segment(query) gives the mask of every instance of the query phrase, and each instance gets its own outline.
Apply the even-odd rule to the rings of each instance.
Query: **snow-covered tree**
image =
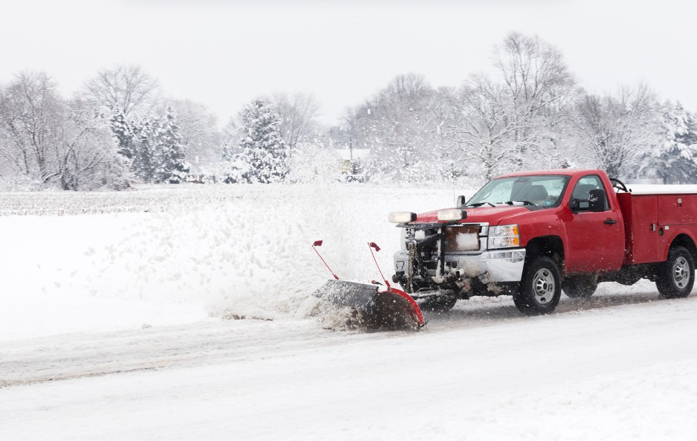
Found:
[[[577,106],[574,118],[575,131],[578,141],[578,153],[589,165],[603,169],[612,177],[636,177],[640,168],[640,159],[646,155],[648,149],[654,148],[659,142],[658,112],[655,96],[647,86],[643,84],[634,89],[623,88],[617,96],[608,96],[602,97],[587,95]]]
[[[279,122],[278,117],[267,103],[261,100],[254,100],[243,109],[241,115],[243,135],[239,145],[243,156],[250,167],[248,178],[249,182],[269,183],[282,181],[288,172],[286,161],[288,154],[288,150],[278,130]]]
[[[185,157],[186,148],[181,141],[176,113],[171,107],[167,107],[161,117],[154,114],[139,118],[133,121],[126,119],[118,109],[113,112],[110,120],[112,133],[119,146],[118,153],[130,162],[130,169],[134,176],[142,182],[155,183],[180,183],[185,181],[189,173],[190,167]]]
[[[484,179],[488,180],[499,174],[519,169],[520,147],[513,135],[515,124],[507,106],[506,89],[485,75],[472,75],[457,92],[446,95],[455,111],[454,116],[449,121],[448,127],[454,132],[455,144],[459,150],[458,155],[475,164],[482,169]]]
[[[297,93],[290,95],[283,93],[275,93],[267,100],[273,108],[279,119],[278,130],[286,145],[291,150],[295,148],[298,143],[305,143],[311,141],[313,135],[316,131],[316,119],[320,106],[316,99],[313,95],[304,93]]]
[[[168,99],[167,104],[174,109],[181,142],[184,147],[186,161],[190,164],[193,173],[207,173],[207,169],[220,161],[220,149],[224,142],[223,135],[218,127],[217,117],[203,104],[188,100]]]
[[[434,119],[431,108],[434,90],[422,75],[414,74],[396,76],[391,82],[363,104],[347,112],[343,126],[332,131],[334,140],[341,148],[352,148],[371,149],[371,159],[368,164],[368,173],[378,179],[417,181],[432,179],[439,174],[436,152],[437,123]]]
[[[64,103],[58,93],[56,84],[44,72],[21,72],[0,94],[0,136],[3,140],[0,146],[0,152],[9,162],[16,172],[20,173],[30,180],[42,186],[56,177],[55,164],[51,164],[53,160],[52,150],[60,143],[61,125],[64,118]]]
[[[118,153],[128,159],[133,159],[136,154],[136,146],[134,137],[133,128],[131,124],[123,113],[119,108],[115,108],[111,112],[110,124],[113,135],[118,146]]]
[[[460,151],[456,156],[462,156],[482,167],[484,178],[488,180],[498,174],[526,168],[553,168],[566,161],[567,154],[563,148],[568,110],[580,92],[575,80],[568,70],[560,51],[536,36],[528,36],[513,32],[495,50],[494,61],[495,75],[471,74],[458,90],[445,91],[442,95],[452,105],[452,116],[446,120],[443,128],[450,131],[452,139]]]
[[[656,147],[645,153],[642,162],[642,174],[657,177],[663,184],[692,184],[697,183],[697,122],[692,114],[684,109],[680,103],[672,103],[668,101],[661,106],[660,139]]]
[[[181,139],[176,121],[176,115],[173,108],[167,107],[163,117],[155,121],[151,142],[154,167],[153,181],[159,183],[184,183],[189,173],[190,166],[185,159],[185,146],[182,144]]]
[[[494,52],[494,74],[471,74],[459,88],[432,89],[422,76],[412,74],[399,76],[365,103],[348,113],[343,129],[333,131],[335,141],[345,144],[347,139],[356,146],[371,149],[373,173],[397,180],[436,179],[440,178],[451,179],[466,176],[488,179],[498,174],[528,168],[553,168],[569,162],[571,147],[568,122],[570,110],[580,91],[559,50],[537,37],[511,32]]]
[[[507,140],[517,153],[515,163],[521,168],[551,168],[564,161],[565,152],[562,143],[568,111],[580,94],[575,78],[569,71],[560,50],[536,36],[512,32],[504,39],[503,44],[496,49],[494,66],[503,82],[506,114],[507,112]],[[539,163],[540,155],[551,159],[546,163]]]
[[[55,187],[67,190],[93,189],[107,186],[113,188],[128,185],[117,176],[125,172],[125,168],[116,151],[117,147],[109,128],[109,119],[98,112],[91,103],[79,99],[67,101],[58,94],[56,84],[43,72],[25,72],[19,74],[8,86],[0,88],[0,156],[3,160],[0,175],[5,174],[10,181],[19,182],[22,187],[29,188]]]
[[[132,117],[132,111],[141,115],[149,113],[157,102],[159,98],[159,82],[137,65],[118,65],[113,68],[100,71],[84,84],[84,94],[99,105],[107,107],[110,111],[119,111],[125,117]]]
[[[64,135],[62,145],[56,153],[61,188],[68,190],[76,190],[102,188],[120,189],[127,188],[130,184],[130,177],[129,173],[130,161],[118,153],[118,146],[111,130],[111,121],[106,116],[95,111],[91,104],[79,99],[75,99],[68,103],[66,118],[63,124]]]
[[[154,182],[155,178],[156,165],[154,157],[153,135],[154,131],[153,122],[151,118],[144,117],[134,121],[130,122],[133,136],[134,152],[131,169],[135,177],[141,182]]]
[[[248,159],[244,154],[238,153],[229,155],[222,163],[220,173],[223,182],[228,184],[247,183],[252,182],[252,169]]]

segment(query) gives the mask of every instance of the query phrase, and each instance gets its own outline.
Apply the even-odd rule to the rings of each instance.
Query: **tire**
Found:
[[[664,298],[683,298],[689,296],[692,290],[695,279],[695,268],[693,258],[689,251],[681,246],[672,248],[669,252],[667,261],[658,266],[656,277],[656,285],[659,292]]]
[[[441,313],[450,311],[455,305],[457,301],[457,298],[453,296],[435,296],[424,299],[422,302],[419,302],[419,306],[422,310],[432,312]]]
[[[544,256],[540,256],[531,261],[526,264],[520,286],[517,292],[513,297],[514,302],[519,311],[527,315],[537,315],[548,314],[554,311],[558,304],[561,296],[561,279],[559,270],[556,264],[551,258]]]
[[[594,276],[572,276],[567,278],[566,278],[562,284],[562,289],[567,296],[571,298],[588,298],[593,295],[597,288],[598,284]]]

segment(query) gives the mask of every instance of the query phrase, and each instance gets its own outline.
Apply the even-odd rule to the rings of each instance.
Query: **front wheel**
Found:
[[[542,256],[530,261],[526,265],[521,283],[517,292],[513,297],[514,302],[519,311],[527,315],[535,315],[548,314],[554,311],[559,302],[561,294],[561,279],[559,270],[555,262],[550,257]]]
[[[656,277],[656,285],[659,292],[664,298],[683,298],[689,296],[693,288],[695,277],[695,270],[693,258],[689,251],[685,247],[678,246],[669,251],[667,261],[659,265]]]

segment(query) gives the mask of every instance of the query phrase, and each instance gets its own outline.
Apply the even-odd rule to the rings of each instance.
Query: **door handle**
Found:
[[[617,223],[617,220],[616,220],[609,218],[604,221],[605,225],[606,224],[612,225]]]

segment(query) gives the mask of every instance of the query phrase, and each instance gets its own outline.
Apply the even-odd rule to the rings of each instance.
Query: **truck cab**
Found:
[[[390,214],[390,220],[402,228],[402,247],[394,256],[395,274],[392,279],[429,309],[449,309],[457,300],[477,295],[512,295],[518,309],[527,314],[550,313],[557,307],[562,289],[569,297],[586,297],[592,295],[599,282],[616,281],[629,284],[644,278],[655,279],[660,290],[670,285],[674,288],[666,296],[683,296],[690,291],[694,282],[694,260],[697,256],[694,240],[697,229],[697,213],[671,206],[658,195],[643,195],[655,198],[648,201],[633,195],[620,181],[612,180],[602,170],[549,170],[505,175],[490,181],[469,200],[454,208],[419,214],[406,212]],[[676,213],[662,217],[680,220],[681,225],[663,225],[661,234],[651,235],[650,224],[658,231],[658,212],[658,206]],[[664,269],[671,258],[671,249],[678,249],[682,258],[678,269]],[[697,210],[697,197],[679,193],[678,198]],[[683,269],[684,275],[680,282],[663,280],[677,275]],[[642,256],[648,243],[654,251],[650,256]]]

